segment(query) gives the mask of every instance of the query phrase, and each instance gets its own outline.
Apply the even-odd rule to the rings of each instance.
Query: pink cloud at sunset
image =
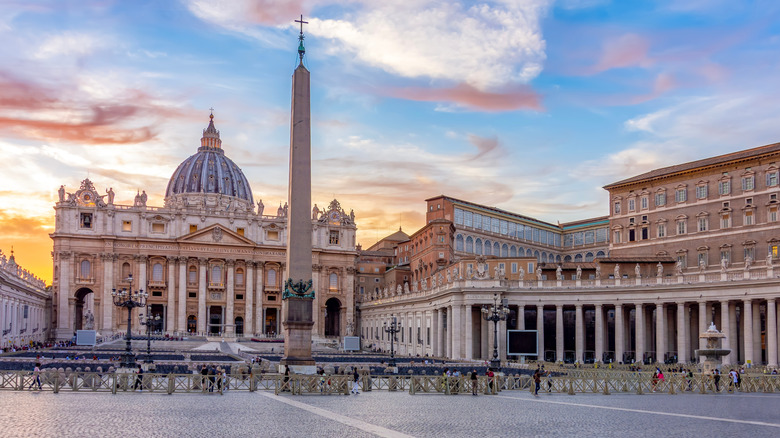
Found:
[[[514,86],[499,92],[482,91],[470,85],[462,83],[448,88],[405,88],[384,90],[384,95],[416,101],[453,103],[460,106],[474,110],[479,110],[495,112],[521,110],[527,110],[542,111],[541,97],[528,86]]]

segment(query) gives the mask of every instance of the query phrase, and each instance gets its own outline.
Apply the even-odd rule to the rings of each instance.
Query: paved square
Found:
[[[638,396],[633,394],[587,395],[544,394],[537,398],[526,392],[506,391],[497,396],[443,395],[410,395],[403,392],[374,391],[354,396],[277,396],[269,392],[228,392],[222,396],[215,394],[119,394],[24,392],[3,391],[0,395],[0,428],[3,437],[79,437],[112,434],[125,437],[171,436],[206,437],[224,436],[239,437],[273,436],[278,437],[319,436],[323,437],[404,436],[427,437],[558,436],[731,436],[772,437],[780,435],[780,395],[759,393],[710,395],[688,394],[673,395],[653,394]]]

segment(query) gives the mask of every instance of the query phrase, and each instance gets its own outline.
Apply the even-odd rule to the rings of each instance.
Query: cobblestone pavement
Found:
[[[269,392],[228,392],[222,396],[215,394],[120,394],[28,392],[2,391],[0,395],[0,435],[4,437],[66,437],[104,436],[139,437],[162,436],[211,437],[321,437],[406,436],[429,437],[556,436],[678,436],[682,437],[727,436],[775,437],[780,435],[780,395],[759,393],[710,395],[688,394],[647,394],[584,395],[546,394],[536,397],[527,392],[506,391],[496,396],[444,395],[412,395],[402,392],[375,391],[351,396],[277,396]]]

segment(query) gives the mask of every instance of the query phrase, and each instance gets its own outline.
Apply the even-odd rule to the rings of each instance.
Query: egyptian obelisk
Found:
[[[311,344],[313,321],[313,305],[314,291],[312,287],[312,228],[310,212],[311,208],[311,139],[310,106],[310,73],[303,64],[305,51],[302,27],[305,22],[301,16],[301,31],[299,37],[299,63],[293,74],[292,81],[291,121],[288,202],[286,264],[288,273],[283,294],[283,326],[285,341],[284,355],[280,362],[281,365],[301,374],[313,374],[317,371],[311,352]]]

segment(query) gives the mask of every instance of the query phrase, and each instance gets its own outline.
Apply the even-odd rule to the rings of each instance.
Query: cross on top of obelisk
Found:
[[[299,44],[298,50],[300,61],[302,64],[304,53],[305,55],[305,50],[303,42],[305,37],[304,38],[303,31],[303,24],[308,24],[308,22],[303,20],[303,16],[301,15],[299,20],[295,20],[296,23],[300,23]]]

